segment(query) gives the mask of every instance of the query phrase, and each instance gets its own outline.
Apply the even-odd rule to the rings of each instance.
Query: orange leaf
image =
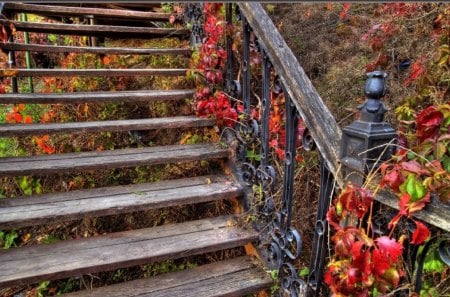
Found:
[[[103,64],[105,65],[109,65],[110,63],[110,58],[106,56],[104,56],[102,60],[103,60]]]
[[[32,117],[29,115],[27,115],[24,120],[24,123],[27,124],[31,124],[32,122]]]

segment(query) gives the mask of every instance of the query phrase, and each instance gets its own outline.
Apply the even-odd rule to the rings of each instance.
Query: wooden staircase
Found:
[[[84,238],[12,248],[0,251],[0,289],[106,271],[176,259],[234,248],[240,248],[258,240],[258,234],[235,215],[223,212],[223,215],[141,229],[127,230]],[[69,191],[22,197],[0,199],[0,231],[47,224],[54,224],[94,217],[108,216],[194,204],[199,205],[216,201],[235,199],[243,196],[243,188],[230,174],[212,167],[209,175]],[[131,168],[161,164],[178,164],[207,160],[225,160],[230,157],[230,150],[216,143],[178,144],[68,153],[0,158],[0,177],[29,176],[45,177],[57,174],[94,172],[98,170]],[[67,294],[74,296],[244,296],[271,287],[271,280],[257,260],[241,252],[241,256],[180,271],[165,273],[155,276]],[[168,22],[169,15],[158,11],[146,11],[137,5],[137,10],[128,9],[116,4],[114,8],[45,5],[14,3],[5,3],[4,13],[28,13],[53,17],[89,17],[111,23],[121,20],[134,21],[132,26],[47,23],[13,21],[17,31],[90,36],[112,38],[135,38],[144,39],[174,37],[181,39],[189,37],[187,29],[155,27],[155,22]],[[0,126],[0,137],[26,137],[31,135],[138,131],[170,129],[174,131],[214,126],[214,120],[188,115],[180,116],[83,122],[21,124],[4,124]],[[169,101],[182,101],[193,96],[194,89],[171,89],[167,90],[138,90],[56,93],[16,93],[0,94],[0,104],[99,104],[107,102],[146,103]],[[17,43],[1,44],[2,51],[28,51],[48,54],[61,53],[136,55],[189,55],[190,48],[83,47]],[[0,76],[7,77],[76,76],[134,76],[185,76],[187,69],[173,68],[158,69],[142,68],[116,69],[29,69],[19,68],[13,71],[2,69]],[[0,24],[6,25],[8,21],[0,19]],[[137,21],[142,26],[133,26]]]

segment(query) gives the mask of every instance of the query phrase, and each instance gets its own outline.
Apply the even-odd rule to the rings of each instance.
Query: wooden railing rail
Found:
[[[342,132],[334,118],[307,76],[297,59],[269,17],[260,3],[254,2],[248,2],[244,3],[239,3],[240,10],[245,17],[252,28],[259,41],[263,45],[276,72],[282,81],[287,92],[304,120],[307,127],[310,127],[310,132],[313,137],[318,149],[323,157],[330,171],[334,173],[335,177],[339,178],[337,174],[339,166],[339,156],[342,134]]]

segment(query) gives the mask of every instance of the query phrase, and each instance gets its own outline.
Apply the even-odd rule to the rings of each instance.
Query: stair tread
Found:
[[[71,103],[102,102],[109,102],[113,101],[130,102],[158,100],[178,100],[193,96],[195,90],[141,90],[137,91],[85,92],[61,93],[23,93],[15,94],[11,93],[5,94],[0,94],[0,103],[6,104],[29,103]]]
[[[110,37],[141,38],[182,37],[188,37],[190,33],[188,29],[148,27],[134,27],[122,26],[100,25],[88,25],[70,24],[50,23],[28,22],[5,20],[0,20],[0,25],[9,26],[9,24],[13,24],[16,30],[19,31],[46,33],[62,34],[82,36],[101,36]]]
[[[182,223],[108,234],[84,239],[63,241],[48,245],[37,245],[10,249],[0,253],[0,262],[2,266],[0,273],[0,287],[6,287],[44,280],[56,279],[76,275],[121,268],[170,259],[174,257],[179,258],[197,254],[240,246],[257,239],[258,235],[254,230],[248,230],[238,226],[235,218],[231,216],[224,216]]]
[[[242,195],[242,186],[223,175],[212,175],[140,184],[108,187],[32,196],[11,198],[0,200],[0,229],[13,228],[80,219],[86,216],[101,216],[180,205],[212,201],[222,199],[228,199]]]
[[[19,176],[36,174],[40,175],[47,174],[80,170],[87,170],[130,167],[189,161],[219,158],[225,158],[229,156],[229,150],[225,149],[213,144],[195,144],[193,145],[176,145],[153,147],[125,149],[102,151],[60,154],[44,155],[25,157],[0,158],[0,176]]]
[[[99,296],[120,297],[124,296],[135,297],[139,296],[154,297],[201,297],[236,296],[244,296],[268,288],[272,285],[272,280],[264,270],[259,267],[257,262],[248,256],[245,256],[205,265],[193,269],[189,269],[177,272],[167,273],[151,278],[146,278],[109,286],[62,295],[68,297],[94,297]]]
[[[51,5],[42,5],[19,3],[12,3],[6,2],[4,8],[6,10],[21,12],[27,12],[44,15],[61,16],[85,16],[87,15],[95,17],[99,17],[129,19],[155,21],[168,21],[171,14],[169,13],[148,12],[127,10],[98,8],[76,7]]]
[[[135,75],[146,76],[160,75],[169,76],[185,76],[188,69],[180,68],[166,68],[168,69],[158,68],[149,69],[151,68],[137,69],[26,69],[19,68],[15,69],[0,69],[0,77],[25,77],[36,76],[40,77],[45,76],[116,76],[137,76]]]
[[[215,124],[214,119],[201,118],[194,116],[180,116],[176,117],[157,118],[141,119],[119,120],[84,122],[56,123],[19,124],[0,124],[0,137],[6,137],[43,134],[58,133],[75,133],[90,132],[113,131],[121,131],[144,130],[157,129],[180,128],[193,128],[198,127],[211,126]]]
[[[21,51],[25,51],[61,53],[71,52],[74,53],[82,53],[105,54],[129,54],[144,55],[148,54],[157,55],[187,55],[191,53],[191,49],[187,48],[137,48],[115,47],[100,47],[64,46],[50,45],[34,44],[12,43],[6,43],[1,45],[3,50]]]

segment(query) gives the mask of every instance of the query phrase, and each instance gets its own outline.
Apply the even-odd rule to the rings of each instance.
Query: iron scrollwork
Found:
[[[185,5],[184,21],[188,24],[192,24],[191,31],[191,35],[190,46],[195,47],[203,42],[202,41],[205,34],[202,26],[203,14],[202,9],[203,5],[200,3],[189,3]]]
[[[311,286],[299,277],[296,265],[302,252],[302,235],[291,225],[297,145],[298,120],[300,116],[296,107],[277,76],[271,81],[272,64],[264,47],[252,33],[252,29],[246,19],[242,16],[242,27],[243,47],[241,67],[242,75],[241,79],[242,83],[243,114],[239,118],[239,122],[236,126],[237,138],[240,142],[237,153],[238,158],[241,163],[241,171],[244,182],[253,187],[257,224],[261,231],[262,241],[266,248],[265,255],[269,269],[277,270],[281,288],[280,295],[289,294],[289,296],[305,296]],[[277,94],[283,93],[285,97],[286,132],[285,139],[285,149],[283,185],[280,208],[277,209],[274,196],[276,179],[275,169],[270,164],[270,132],[271,92]],[[326,234],[326,227],[325,215],[328,208],[327,200],[329,196],[333,178],[329,171],[322,164],[323,187],[326,191],[320,194],[320,203],[313,251],[321,250],[313,255],[312,262],[319,265],[317,270],[311,269],[311,274],[308,279],[310,283],[321,279],[325,254]],[[262,55],[261,94],[260,106],[261,110],[261,119],[260,124],[250,116],[251,108],[250,90],[251,86],[250,55],[251,48]],[[315,149],[315,143],[307,128],[303,135],[302,142],[304,149],[308,151]],[[247,154],[249,150],[253,150],[260,146],[259,161],[256,165],[255,159],[250,160]],[[311,292],[318,292],[316,283]],[[229,75],[227,80],[231,81],[234,75]],[[231,7],[226,12],[230,13]]]

